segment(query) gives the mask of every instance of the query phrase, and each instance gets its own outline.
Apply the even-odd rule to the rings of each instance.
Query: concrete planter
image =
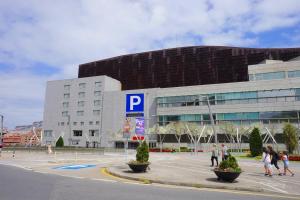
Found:
[[[150,163],[127,163],[132,170],[133,172],[137,173],[146,172],[148,167]]]
[[[218,169],[214,169],[216,170],[213,170],[217,176],[219,181],[220,180],[221,180],[229,182],[233,182],[236,178],[238,178],[241,172],[235,172],[223,171]]]

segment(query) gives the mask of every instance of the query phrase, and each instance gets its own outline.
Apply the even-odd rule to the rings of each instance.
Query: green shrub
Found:
[[[235,172],[241,172],[241,170],[235,157],[231,156],[229,156],[227,160],[222,161],[219,166],[219,169],[226,171]]]
[[[251,133],[250,136],[249,140],[250,150],[252,157],[254,157],[262,154],[262,149],[263,143],[262,145],[262,140],[259,129],[258,128],[254,128]]]
[[[137,149],[136,160],[136,161],[140,163],[147,163],[149,159],[149,149],[147,144],[146,141],[143,141],[142,144],[141,143]]]
[[[290,154],[297,148],[298,144],[297,134],[297,130],[294,126],[289,123],[288,123],[284,125],[283,131],[284,139],[286,146],[287,149]]]
[[[56,143],[56,147],[64,147],[64,142],[62,137],[60,136]]]

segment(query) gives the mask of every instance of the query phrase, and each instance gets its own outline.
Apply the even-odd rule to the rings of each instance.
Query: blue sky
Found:
[[[12,128],[17,125],[30,124],[34,121],[42,120],[46,81],[60,79],[77,78],[78,64],[129,53],[181,46],[200,45],[223,45],[253,47],[300,47],[300,0],[184,0],[112,0],[108,1],[102,0],[50,0],[39,1],[35,0],[0,0],[0,114],[5,115],[5,126]]]

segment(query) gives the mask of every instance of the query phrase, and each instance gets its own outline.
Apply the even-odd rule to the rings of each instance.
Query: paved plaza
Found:
[[[279,176],[275,174],[273,177],[264,177],[263,164],[259,161],[251,159],[238,158],[239,163],[243,171],[240,177],[233,183],[221,182],[217,180],[215,175],[210,166],[210,156],[206,153],[199,153],[196,155],[192,153],[150,153],[150,170],[146,173],[132,173],[126,163],[130,160],[135,158],[135,151],[131,151],[127,154],[123,153],[113,153],[109,152],[101,153],[60,153],[48,155],[46,152],[33,152],[17,151],[14,159],[11,152],[2,152],[2,156],[0,160],[0,164],[11,165],[38,172],[55,174],[79,178],[87,178],[97,180],[111,181],[112,180],[125,182],[131,180],[137,180],[146,183],[158,183],[183,186],[238,190],[257,192],[262,192],[275,194],[296,196],[300,194],[300,162],[290,162],[290,168],[297,174],[293,177],[289,176]],[[91,165],[92,167],[73,169],[62,169],[58,167],[70,165]],[[278,163],[282,168],[282,162]]]

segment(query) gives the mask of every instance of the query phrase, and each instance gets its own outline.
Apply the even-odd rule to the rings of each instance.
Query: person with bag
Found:
[[[273,150],[272,146],[269,146],[267,147],[270,153],[271,159],[271,165],[274,165],[275,167],[278,171],[278,175],[281,176],[282,176],[282,174],[278,165],[278,160],[280,160],[280,158],[277,152]]]

